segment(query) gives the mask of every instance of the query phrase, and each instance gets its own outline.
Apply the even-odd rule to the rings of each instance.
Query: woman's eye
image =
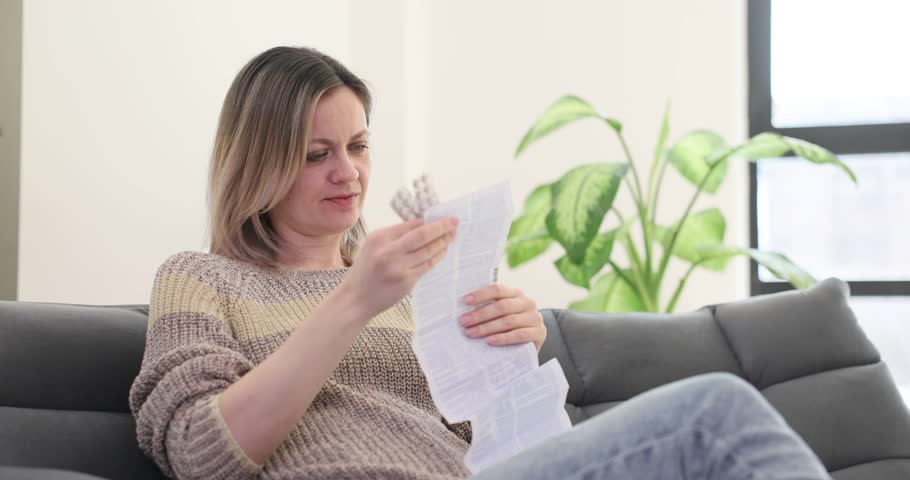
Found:
[[[352,149],[357,152],[362,152],[369,149],[368,145],[366,144],[360,144],[352,146]]]
[[[320,153],[316,153],[310,154],[306,156],[307,161],[317,161],[322,159],[326,157],[327,156],[327,152],[324,152]]]

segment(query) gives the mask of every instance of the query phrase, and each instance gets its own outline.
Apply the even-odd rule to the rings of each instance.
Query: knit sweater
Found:
[[[261,267],[209,253],[182,252],[169,257],[157,271],[150,302],[147,338],[141,369],[130,390],[130,408],[136,420],[138,444],[168,477],[180,479],[440,479],[463,478],[469,474],[462,460],[470,443],[470,424],[448,425],[434,406],[425,377],[410,346],[414,329],[410,296],[372,318],[282,444],[262,466],[245,454],[225,424],[216,400],[223,391],[275,351],[330,291],[339,285],[351,267],[330,270],[287,272]]]

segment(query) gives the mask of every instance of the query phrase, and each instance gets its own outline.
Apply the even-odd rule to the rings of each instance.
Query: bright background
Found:
[[[519,140],[537,116],[562,93],[578,94],[622,121],[632,150],[644,168],[653,151],[664,106],[672,103],[672,139],[696,127],[713,128],[733,142],[746,138],[744,2],[727,0],[606,2],[480,1],[194,1],[173,0],[150,2],[36,0],[24,2],[19,300],[102,304],[147,302],[156,267],[174,251],[205,249],[205,178],[217,117],[231,79],[248,59],[274,45],[308,45],[334,56],[372,84],[377,106],[372,122],[374,170],[365,213],[370,229],[397,221],[388,201],[399,186],[423,170],[431,173],[443,200],[509,178],[517,207],[534,186],[555,179],[576,164],[622,159],[619,143],[606,127],[593,120],[577,124],[531,147],[518,161],[512,157]],[[555,246],[543,256],[513,271],[503,268],[501,282],[521,287],[542,306],[565,306],[587,292],[565,282],[551,264],[562,252]],[[679,307],[683,310],[747,296],[747,264],[742,260],[724,273],[696,273]],[[703,196],[703,204],[719,206],[728,220],[728,241],[747,243],[746,169],[736,166],[716,197]],[[660,215],[666,223],[680,215],[694,189],[669,170]]]

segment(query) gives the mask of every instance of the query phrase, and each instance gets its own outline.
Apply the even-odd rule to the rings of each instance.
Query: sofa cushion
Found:
[[[164,478],[155,464],[138,449],[134,419],[130,413],[43,409],[0,406],[0,464],[36,466],[86,472],[105,478],[117,479],[158,480]]]
[[[830,470],[838,470],[877,459],[907,457],[910,452],[910,428],[905,420],[905,404],[895,388],[885,365],[879,362],[871,365],[848,367],[823,372],[780,383],[764,389],[763,393],[774,406],[803,437]]]
[[[720,371],[743,375],[732,352],[727,345],[722,332],[709,310],[673,315],[662,315],[635,313],[617,315],[558,309],[541,310],[548,328],[547,339],[540,352],[540,363],[556,356],[566,372],[569,388],[567,403],[579,406],[586,406],[626,400],[649,389],[683,378],[705,373]]]
[[[102,477],[95,476],[77,472],[55,469],[29,467],[7,466],[0,465],[0,477],[4,480],[103,480]]]
[[[133,380],[139,372],[144,349],[148,309],[145,305],[96,306],[0,301],[0,378],[3,384],[17,387],[0,389],[0,406],[54,409],[129,412],[128,393]]]
[[[809,290],[785,292],[781,294],[754,297],[741,301],[713,307],[715,318],[721,326],[749,382],[760,389],[799,377],[850,366],[873,364],[881,361],[878,352],[864,334],[847,302],[849,291],[846,283],[832,278],[821,282]]]

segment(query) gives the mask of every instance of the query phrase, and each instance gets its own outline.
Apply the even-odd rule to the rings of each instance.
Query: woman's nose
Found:
[[[359,173],[355,165],[347,151],[339,155],[339,160],[333,172],[333,181],[337,183],[350,182],[355,180],[359,177]]]

